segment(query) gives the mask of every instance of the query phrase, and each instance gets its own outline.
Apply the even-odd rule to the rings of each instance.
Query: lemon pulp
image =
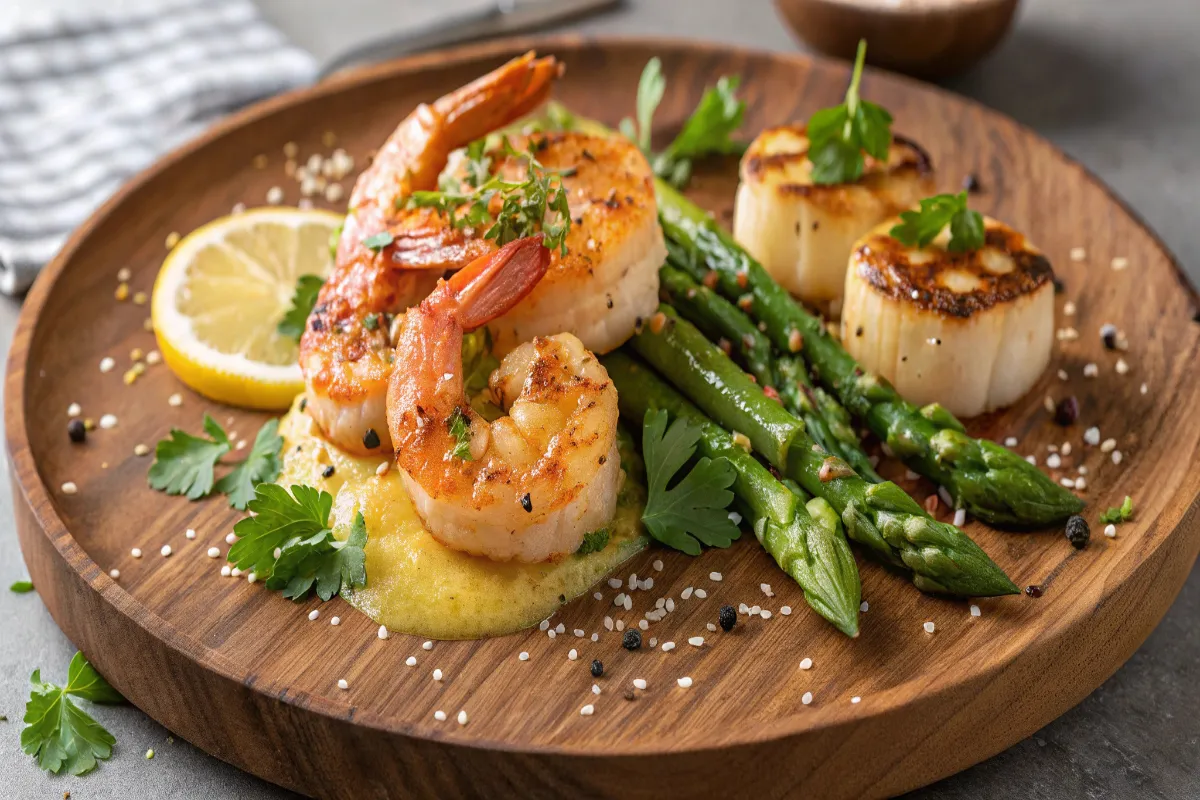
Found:
[[[622,441],[622,467],[627,471],[608,545],[594,554],[569,556],[556,563],[497,562],[465,554],[440,544],[428,533],[412,505],[397,469],[378,476],[379,459],[352,457],[323,440],[309,417],[300,411],[297,402],[279,425],[285,444],[283,468],[278,481],[281,485],[305,484],[326,490],[335,497],[330,522],[338,536],[344,536],[357,510],[362,512],[367,528],[366,562],[367,586],[344,595],[347,601],[389,630],[441,639],[464,639],[507,634],[539,623],[564,603],[588,591],[598,581],[645,547],[648,541],[641,522],[644,497],[637,454]],[[335,468],[328,478],[322,476],[330,465]]]

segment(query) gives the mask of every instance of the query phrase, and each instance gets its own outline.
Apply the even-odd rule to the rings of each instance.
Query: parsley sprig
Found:
[[[325,281],[317,275],[306,274],[299,277],[291,299],[290,307],[277,325],[277,330],[280,335],[299,341],[304,332],[308,318],[311,314],[317,300],[318,294]]]
[[[573,174],[573,170],[550,170],[536,158],[536,142],[531,140],[527,152],[519,152],[505,135],[499,145],[506,156],[527,162],[526,177],[520,181],[509,181],[490,173],[493,158],[486,152],[484,140],[475,141],[468,147],[464,180],[446,177],[437,190],[413,192],[406,201],[409,208],[432,207],[447,218],[455,229],[487,227],[483,238],[495,240],[498,246],[541,232],[545,234],[545,246],[551,250],[558,249],[562,255],[566,254],[566,237],[571,225],[567,194],[561,180]],[[490,210],[496,199],[500,199],[500,209],[494,216]]]
[[[886,109],[859,98],[859,92],[866,51],[866,40],[860,40],[851,79],[842,104],[817,111],[810,118],[807,125],[809,144],[808,157],[812,164],[812,181],[817,184],[836,184],[856,181],[864,172],[864,151],[877,160],[886,161],[892,138],[891,129],[892,117]]]
[[[587,533],[586,533],[580,545],[575,554],[579,556],[583,556],[602,551],[608,544],[611,538],[611,531],[607,528],[601,528]]]
[[[169,438],[157,442],[154,462],[150,467],[148,479],[151,488],[173,495],[185,495],[190,501],[209,496],[214,490],[226,494],[232,507],[244,511],[253,496],[256,485],[275,480],[280,470],[279,456],[284,442],[278,434],[278,419],[271,419],[260,428],[249,454],[245,459],[232,465],[233,469],[218,481],[215,477],[215,466],[234,448],[224,429],[210,415],[205,414],[203,428],[208,437],[195,436],[177,428],[170,429]]]
[[[461,409],[456,407],[452,413],[448,421],[449,434],[457,441],[450,452],[450,456],[463,460],[471,460],[470,446],[471,438],[469,419]]]
[[[900,214],[901,223],[890,228],[889,236],[908,246],[923,247],[931,243],[948,224],[951,234],[947,247],[951,252],[965,252],[979,249],[985,243],[985,229],[982,214],[967,208],[967,193],[963,191],[956,195],[948,194],[939,195],[921,200],[919,209],[906,211]]]
[[[685,476],[677,476],[694,455],[701,433],[699,429],[678,418],[668,427],[668,413],[662,409],[647,411],[643,427],[643,449],[648,485],[648,496],[642,519],[652,537],[669,546],[691,555],[699,555],[702,544],[715,547],[727,547],[740,536],[740,531],[729,518],[726,510],[735,497],[729,489],[735,479],[735,469],[726,459],[700,458]]]
[[[252,515],[234,525],[234,533],[238,538],[228,552],[228,560],[241,570],[254,573],[270,589],[281,590],[286,598],[297,600],[305,599],[313,589],[324,602],[350,588],[366,586],[365,551],[367,532],[362,512],[356,513],[346,540],[337,540],[328,522],[333,500],[329,493],[304,485],[293,485],[290,491],[271,482],[258,485],[247,507]]]
[[[70,662],[67,684],[63,688],[41,680],[40,669],[35,669],[31,676],[32,691],[26,705],[21,741],[23,751],[36,758],[40,768],[54,774],[64,771],[74,775],[83,775],[93,770],[99,761],[110,758],[115,739],[110,733],[73,702],[71,697],[81,698],[95,703],[112,704],[124,702],[122,698],[78,651]]]
[[[622,133],[637,144],[650,161],[655,174],[677,188],[683,189],[690,180],[694,161],[710,155],[740,154],[745,148],[745,143],[733,139],[732,135],[743,123],[746,104],[735,96],[741,79],[737,76],[722,76],[714,87],[708,89],[673,141],[662,152],[655,154],[650,150],[653,116],[665,93],[665,81],[660,60],[656,57],[647,62],[639,81],[636,102],[636,123],[630,117],[622,120],[619,127]]]

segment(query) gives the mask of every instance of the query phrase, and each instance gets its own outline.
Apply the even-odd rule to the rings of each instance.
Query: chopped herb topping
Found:
[[[21,594],[32,592],[34,590],[34,586],[32,582],[27,580],[20,580],[22,581],[17,581],[10,585],[10,591],[14,593]]]
[[[576,555],[586,555],[602,551],[608,544],[611,538],[611,534],[608,528],[603,528],[590,532],[585,535],[581,544],[577,550]]]
[[[459,408],[455,408],[448,421],[449,433],[455,438],[456,443],[450,452],[450,456],[464,460],[471,460],[470,445],[471,437],[469,429],[469,417]]]
[[[363,320],[363,327],[370,331],[375,331],[379,325],[379,316],[375,313],[368,313]]]
[[[1119,508],[1113,507],[1106,510],[1100,517],[1100,521],[1105,524],[1115,524],[1128,521],[1133,517],[1134,511],[1133,501],[1130,496],[1126,496],[1123,503]]]
[[[675,481],[677,474],[693,458],[701,430],[678,418],[667,428],[668,413],[661,409],[646,412],[643,429],[643,449],[648,485],[648,496],[642,519],[651,535],[660,542],[691,555],[699,555],[702,544],[715,547],[727,547],[740,536],[739,528],[729,519],[726,509],[734,498],[729,488],[735,480],[735,469],[726,459],[701,457],[686,475]]]
[[[890,229],[889,236],[908,246],[924,247],[931,243],[948,224],[951,234],[947,249],[952,252],[963,252],[976,250],[983,246],[985,239],[985,230],[982,214],[967,208],[967,192],[961,192],[955,195],[945,194],[923,199],[918,210],[905,211],[900,214],[901,223]]]
[[[291,306],[277,325],[277,330],[280,335],[299,341],[306,327],[307,321],[316,303],[320,289],[324,284],[324,280],[318,276],[305,274],[299,277],[291,300]]]
[[[384,231],[362,239],[362,244],[366,247],[377,253],[393,243],[394,237],[391,233]]]

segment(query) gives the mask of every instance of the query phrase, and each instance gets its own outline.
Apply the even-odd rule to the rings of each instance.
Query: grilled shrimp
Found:
[[[536,336],[568,331],[578,337],[589,350],[605,354],[630,338],[642,320],[652,315],[658,304],[658,271],[667,255],[657,213],[651,167],[636,146],[621,137],[606,138],[571,132],[512,137],[512,149],[518,152],[534,151],[544,168],[561,173],[572,221],[566,240],[566,255],[554,250],[547,275],[518,306],[488,325],[499,353],[505,353]],[[523,179],[528,168],[527,159],[499,154],[492,169],[510,181]]]
[[[448,547],[497,560],[542,561],[576,552],[585,534],[609,523],[614,515],[621,476],[616,441],[617,393],[604,368],[573,334],[536,338],[511,350],[490,377],[488,389],[505,414],[490,422],[475,412],[465,396],[461,349],[463,334],[510,310],[545,275],[551,260],[540,235],[513,242],[481,258],[442,283],[422,303],[404,315],[396,356],[406,367],[393,372],[387,394],[388,419],[397,462],[412,501],[430,533]]]
[[[461,267],[495,248],[467,229],[456,229],[432,208],[406,209],[405,201],[413,191],[434,189],[451,152],[536,109],[548,96],[552,82],[562,71],[553,57],[537,58],[530,52],[429,105],[422,104],[400,124],[356,183],[350,202],[350,211],[338,244],[334,271],[321,291],[300,344],[300,365],[306,382],[307,410],[329,440],[347,451],[362,454],[390,450],[384,399],[394,358],[388,333],[391,317],[427,295],[444,271]]]

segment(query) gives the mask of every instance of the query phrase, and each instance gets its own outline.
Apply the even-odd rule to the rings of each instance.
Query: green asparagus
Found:
[[[621,415],[626,418],[642,419],[648,410],[663,409],[674,419],[683,418],[702,430],[698,453],[709,458],[727,458],[738,474],[733,487],[740,511],[752,524],[756,537],[781,568],[802,587],[807,602],[815,611],[849,636],[857,636],[861,586],[856,566],[835,512],[823,500],[807,499],[800,490],[785,486],[748,452],[734,444],[731,435],[711,420],[646,366],[620,350],[601,358],[618,392]]]
[[[676,260],[673,253],[667,265],[660,270],[660,285],[672,305],[685,318],[701,329],[710,340],[728,342],[730,350],[766,391],[776,391],[787,410],[803,421],[810,436],[827,451],[844,459],[864,478],[874,483],[882,481],[865,452],[844,408],[822,390],[813,386],[802,358],[793,354],[773,357],[770,340],[759,330],[745,313],[709,288],[693,280],[689,274],[670,265]]]
[[[828,501],[843,520],[848,537],[866,548],[869,554],[895,567],[910,570],[914,584],[922,590],[965,596],[987,596],[1015,593],[1019,590],[971,539],[954,526],[934,520],[911,498],[891,482],[871,484],[857,475],[844,460],[825,452],[808,437],[801,425],[787,427],[787,418],[800,423],[777,404],[768,400],[760,388],[694,326],[682,319],[669,305],[658,308],[663,319],[654,321],[630,341],[633,348],[719,424],[730,429],[740,426],[757,451],[787,476],[798,482],[805,490]],[[799,427],[799,432],[790,436],[783,459],[775,449],[778,430]]]
[[[693,256],[684,263],[697,270],[701,264],[716,273],[716,289],[763,324],[774,345],[785,353],[801,350],[821,382],[837,395],[843,405],[863,421],[906,465],[946,488],[957,506],[990,524],[1018,526],[1046,526],[1081,511],[1084,503],[1018,455],[994,443],[969,437],[960,421],[936,403],[920,409],[904,400],[885,379],[865,372],[827,331],[822,320],[808,313],[771,279],[767,272],[703,211],[661,181],[656,187],[663,230],[676,249],[688,250]]]

